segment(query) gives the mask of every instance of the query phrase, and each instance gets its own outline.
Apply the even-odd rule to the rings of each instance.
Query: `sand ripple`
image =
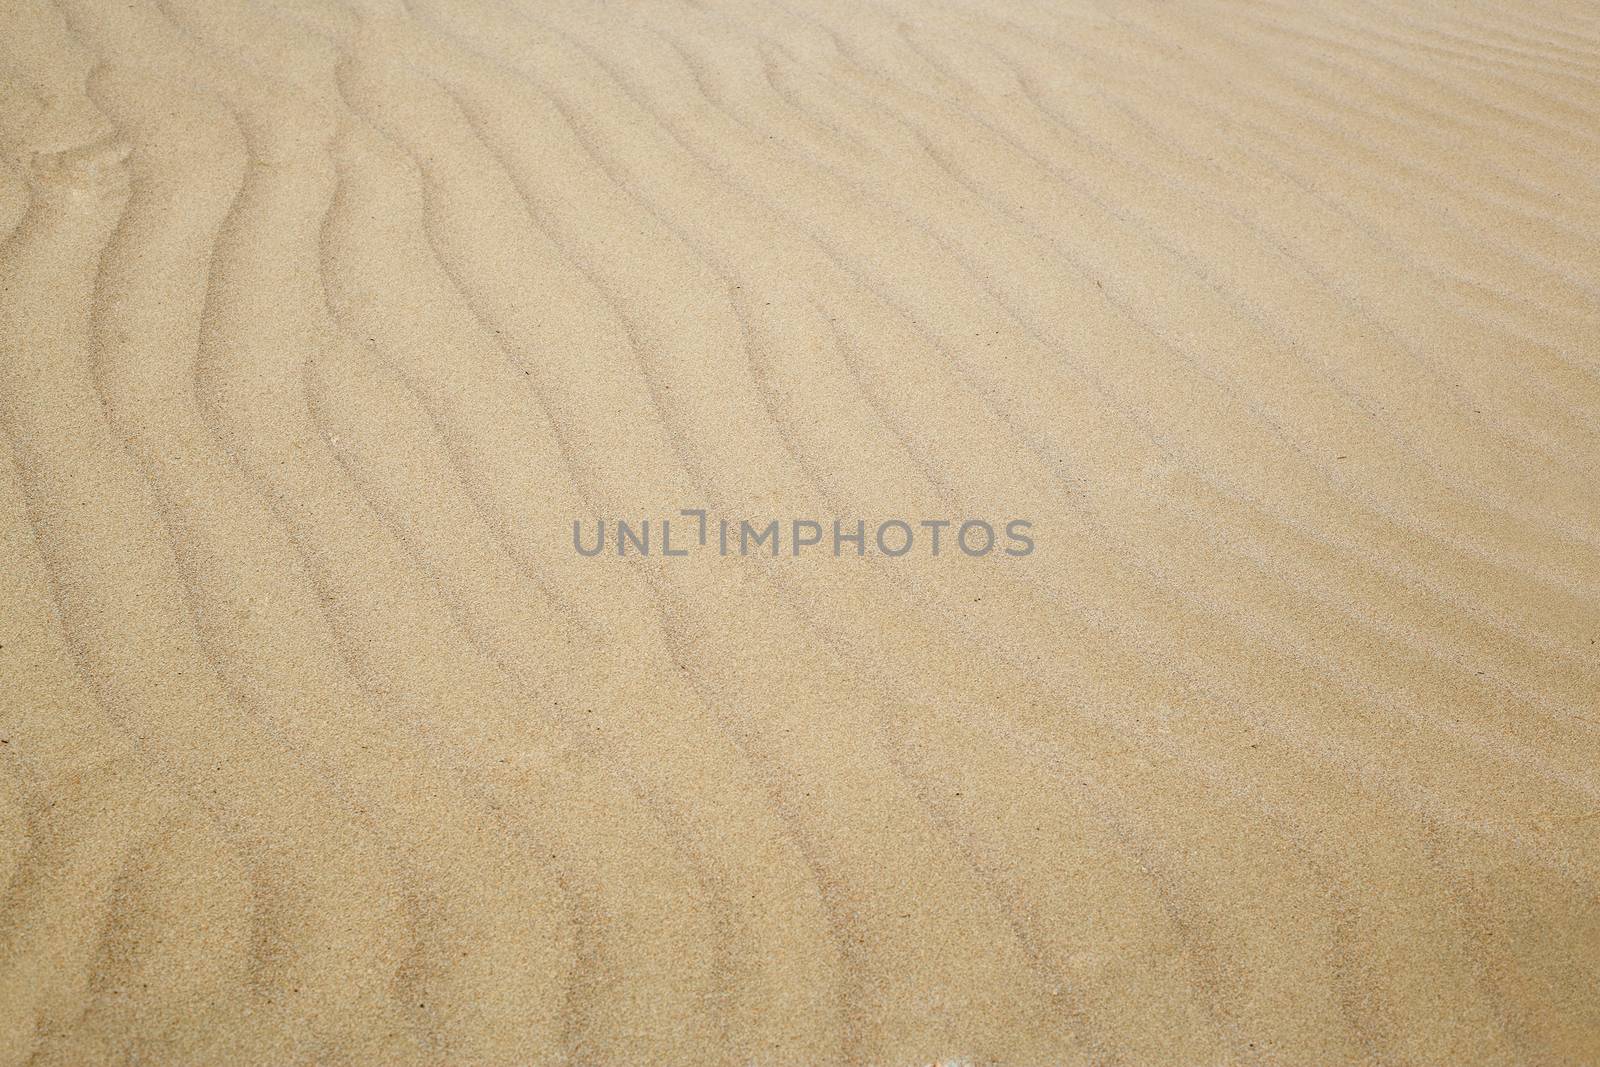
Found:
[[[678,0],[633,4],[441,0],[5,0],[0,35],[0,1064],[1600,1063],[1600,18],[1580,3],[1011,0]],[[1032,518],[1038,550],[1028,557],[582,558],[568,541],[573,520],[676,516],[683,507],[734,517]]]

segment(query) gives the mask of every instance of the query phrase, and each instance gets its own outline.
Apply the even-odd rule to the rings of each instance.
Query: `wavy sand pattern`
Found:
[[[1579,1],[1141,0],[569,0],[3,0],[0,31],[0,1064],[833,1064],[1600,1064],[1600,10]],[[1032,518],[1032,556],[582,558],[569,543],[574,518],[661,516],[694,506],[727,516]]]

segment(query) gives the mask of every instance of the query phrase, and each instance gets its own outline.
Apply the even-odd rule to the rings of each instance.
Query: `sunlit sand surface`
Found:
[[[0,1064],[1122,1064],[1600,1064],[1600,9],[1574,0],[1251,0],[560,0],[0,0]],[[673,555],[574,551],[572,523],[668,521],[690,538],[689,509],[719,520],[816,520],[819,549]],[[916,550],[887,557],[872,532],[896,517],[915,527]],[[987,554],[951,547],[968,519],[1000,532]],[[866,522],[866,553],[831,546],[833,520]],[[1005,523],[1021,519],[1035,549],[1006,554]],[[951,520],[936,557],[921,521]]]

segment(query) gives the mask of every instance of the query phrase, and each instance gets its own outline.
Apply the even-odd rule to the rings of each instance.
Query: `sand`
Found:
[[[1580,1],[647,0],[2,0],[0,44],[0,1064],[1596,1064],[1600,1054],[1600,11]],[[741,522],[778,539],[740,553]],[[653,540],[615,550],[618,521]],[[819,535],[794,554],[797,518]]]

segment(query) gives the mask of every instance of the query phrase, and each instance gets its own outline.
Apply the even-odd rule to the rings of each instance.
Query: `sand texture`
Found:
[[[1585,0],[0,0],[0,1065],[1056,1065],[1600,1064],[1600,6]],[[572,532],[652,522],[651,553],[581,555]],[[780,520],[779,551],[719,552],[718,520]],[[968,555],[952,539],[968,519],[997,530],[995,550]],[[866,522],[867,551],[831,550],[833,520]],[[892,558],[873,532],[899,517],[915,550]],[[822,546],[793,555],[792,519],[817,519]]]

